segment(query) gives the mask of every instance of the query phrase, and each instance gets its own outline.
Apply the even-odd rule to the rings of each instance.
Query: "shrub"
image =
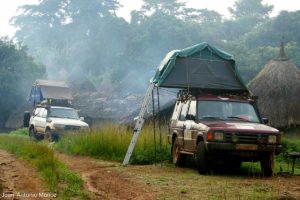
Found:
[[[91,130],[91,132],[71,133],[66,134],[56,145],[56,148],[61,151],[71,154],[80,155],[86,155],[103,159],[108,160],[122,161],[124,158],[133,135],[133,131],[124,126],[115,125],[111,124],[112,125],[107,125],[101,128]],[[145,126],[140,134],[131,159],[131,164],[149,164],[154,163],[155,159],[155,146],[153,134],[153,130],[151,126]],[[170,148],[167,142],[166,134],[162,134],[162,144],[160,149],[159,141],[159,137],[157,133],[156,150],[157,160],[170,160]]]

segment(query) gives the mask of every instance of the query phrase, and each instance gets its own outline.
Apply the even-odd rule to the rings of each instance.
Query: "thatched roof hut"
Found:
[[[248,86],[251,92],[259,97],[258,102],[258,106],[263,116],[269,118],[270,125],[274,126],[279,128],[288,127],[292,125],[300,125],[300,71],[294,64],[286,55],[284,50],[284,46],[285,45],[281,44],[279,55],[275,58],[269,61],[265,66],[253,80],[251,80]]]

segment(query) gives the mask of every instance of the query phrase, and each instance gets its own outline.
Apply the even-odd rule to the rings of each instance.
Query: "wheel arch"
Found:
[[[178,136],[179,135],[175,132],[173,132],[172,137],[172,144],[173,144]]]
[[[203,135],[198,135],[197,138],[196,143],[196,147],[198,145],[200,141],[204,141]]]

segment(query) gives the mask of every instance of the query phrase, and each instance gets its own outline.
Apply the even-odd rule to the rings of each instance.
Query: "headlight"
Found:
[[[57,123],[53,124],[54,128],[57,129],[64,129],[65,127],[65,125],[63,124],[55,124]]]
[[[214,140],[219,140],[219,141],[224,139],[224,135],[223,132],[214,132]]]
[[[269,135],[268,138],[268,143],[276,143],[277,141],[277,137],[274,135]]]

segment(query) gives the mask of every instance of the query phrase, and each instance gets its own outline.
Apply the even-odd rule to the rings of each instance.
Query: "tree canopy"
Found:
[[[30,88],[34,80],[38,77],[42,77],[45,73],[45,68],[43,65],[35,63],[31,56],[28,56],[26,47],[15,43],[5,38],[1,38],[0,41],[0,97],[0,113],[1,111],[0,120],[0,128],[3,127],[3,124],[13,109],[24,103],[25,98],[29,95]]]
[[[82,77],[91,80],[98,90],[110,92],[143,92],[160,61],[168,51],[196,44],[205,41],[221,48],[235,56],[240,71],[246,82],[255,76],[264,64],[275,55],[283,36],[286,43],[289,56],[295,61],[296,65],[300,67],[299,52],[300,37],[298,33],[300,17],[300,11],[291,12],[283,11],[278,16],[270,17],[273,6],[266,4],[261,0],[237,0],[229,10],[231,18],[226,18],[214,10],[189,8],[184,2],[177,0],[143,0],[143,4],[140,10],[131,11],[131,19],[129,23],[115,14],[121,6],[118,0],[93,0],[89,1],[71,0],[40,0],[39,4],[23,6],[21,14],[13,18],[12,22],[18,30],[15,36],[17,40],[28,46],[30,54],[36,59],[46,65],[49,78],[65,78],[78,80]]]

